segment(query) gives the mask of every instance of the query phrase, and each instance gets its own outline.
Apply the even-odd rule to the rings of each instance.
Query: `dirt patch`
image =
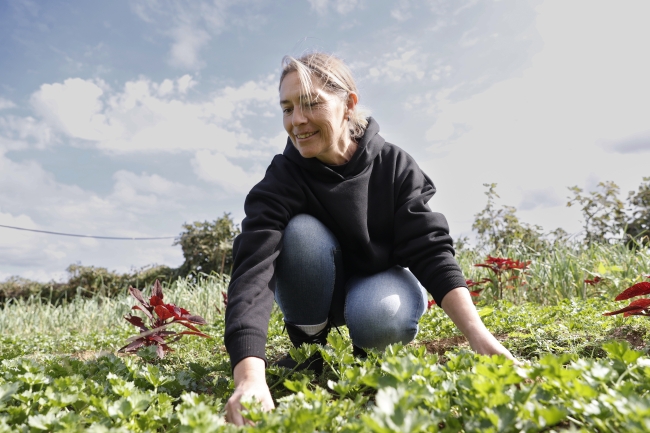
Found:
[[[423,343],[426,348],[428,353],[435,353],[442,359],[445,353],[452,348],[462,347],[465,348],[469,348],[469,344],[464,336],[453,336],[431,341],[427,341]]]
[[[644,349],[647,345],[646,332],[643,330],[635,329],[630,327],[624,326],[614,330],[610,335],[610,337],[619,340],[624,340],[628,342],[633,349],[638,350]]]
[[[448,359],[443,355],[451,349],[458,348],[470,349],[469,344],[464,336],[453,336],[430,341],[425,341],[422,343],[426,348],[428,353],[436,353],[439,357],[439,363],[445,363]],[[495,338],[499,341],[503,341],[508,338],[508,334],[494,334]]]

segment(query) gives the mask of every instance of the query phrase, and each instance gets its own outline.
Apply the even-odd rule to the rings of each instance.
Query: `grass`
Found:
[[[390,347],[382,354],[371,352],[367,360],[353,359],[345,328],[331,334],[330,343],[323,351],[329,366],[321,377],[269,367],[266,376],[278,408],[270,414],[263,414],[252,404],[248,416],[259,423],[249,431],[561,431],[650,431],[650,361],[648,357],[650,321],[643,317],[604,317],[602,313],[622,306],[610,299],[628,283],[650,272],[650,258],[647,251],[634,253],[619,247],[592,247],[583,251],[560,247],[534,256],[524,251],[506,251],[501,255],[532,262],[528,278],[528,292],[508,292],[504,301],[485,296],[477,306],[485,324],[524,364],[518,368],[498,357],[482,357],[471,354],[463,337],[440,308],[434,307],[423,315],[417,339],[406,347]],[[126,295],[77,297],[56,307],[39,296],[7,302],[0,309],[0,431],[237,431],[223,422],[223,406],[233,389],[229,360],[223,344],[223,296],[228,282],[216,276],[201,276],[197,282],[184,278],[164,287],[165,299],[204,317],[209,323],[201,329],[213,339],[184,337],[164,360],[148,363],[136,356],[116,356],[116,351],[136,330],[121,317],[130,312],[134,300]],[[291,347],[282,327],[281,313],[274,308],[270,322],[267,355],[272,361]],[[480,278],[484,270],[472,267],[485,256],[463,251],[458,258],[468,277]],[[583,279],[598,274],[608,279],[601,287],[584,286]],[[308,356],[308,348],[299,351],[299,356]]]
[[[558,244],[551,248],[535,251],[523,247],[507,249],[503,251],[489,252],[494,256],[506,257],[523,261],[531,260],[529,269],[524,276],[528,289],[509,292],[504,297],[515,302],[532,302],[542,305],[554,305],[565,299],[588,299],[599,297],[610,299],[635,282],[640,281],[643,276],[650,274],[650,249],[630,250],[622,244],[593,244],[587,247],[570,244]],[[467,278],[477,281],[484,277],[490,277],[490,271],[474,267],[474,264],[482,262],[489,253],[470,250],[464,250],[459,253],[457,258]],[[584,283],[584,279],[592,279],[598,275],[605,280],[601,283],[593,287]]]

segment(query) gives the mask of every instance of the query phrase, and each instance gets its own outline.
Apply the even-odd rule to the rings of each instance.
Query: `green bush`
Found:
[[[7,281],[0,283],[0,306],[10,299],[26,299],[32,297],[39,298],[57,304],[77,296],[90,297],[97,295],[110,296],[126,293],[129,286],[140,288],[150,286],[157,279],[163,281],[169,281],[177,276],[175,269],[162,265],[149,265],[130,273],[120,274],[101,267],[85,266],[75,264],[68,267],[69,278],[67,282],[53,282],[41,283],[18,277],[10,277]]]
[[[517,216],[515,207],[505,205],[500,208],[496,208],[494,199],[500,197],[496,192],[496,183],[483,185],[489,189],[485,193],[488,199],[485,208],[475,215],[475,219],[472,228],[477,234],[478,248],[485,250],[498,251],[504,248],[514,246],[524,246],[535,251],[548,248],[549,244],[543,237],[541,226],[521,222]]]
[[[210,274],[215,273],[222,274],[231,272],[233,263],[232,252],[233,240],[241,232],[231,218],[228,212],[221,217],[212,222],[207,221],[188,224],[183,225],[184,230],[174,244],[181,246],[185,260],[184,264],[178,269],[178,274],[183,277],[192,274],[196,275],[200,273]]]
[[[650,245],[650,177],[644,177],[642,183],[636,192],[630,191],[628,198],[628,210],[631,217],[625,228],[626,237],[633,242],[628,242],[631,247],[637,244],[644,245]]]

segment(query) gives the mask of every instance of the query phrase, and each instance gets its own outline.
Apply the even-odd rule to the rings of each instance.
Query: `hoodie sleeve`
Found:
[[[409,269],[433,297],[437,305],[441,305],[442,300],[447,293],[457,287],[467,287],[465,278],[454,256],[453,241],[450,235],[447,220],[441,213],[431,211],[427,203],[436,191],[432,182],[420,169],[410,156],[404,154],[397,160],[395,175],[395,240],[394,253],[399,264]]]
[[[225,330],[224,343],[230,356],[232,369],[245,357],[254,356],[266,361],[265,350],[269,320],[274,298],[274,289],[269,285],[274,273],[275,261],[280,252],[283,232],[290,219],[295,215],[300,203],[304,202],[304,193],[286,170],[282,170],[276,157],[267,170],[264,179],[251,190],[246,198],[244,207],[246,215],[242,223],[242,233],[235,239],[233,247],[233,272],[228,290],[228,303],[225,316]]]

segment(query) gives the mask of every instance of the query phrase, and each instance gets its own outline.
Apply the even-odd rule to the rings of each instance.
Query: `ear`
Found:
[[[358,96],[355,92],[351,92],[348,97],[347,103],[346,106],[346,110],[345,114],[347,118],[355,108],[358,102]]]

